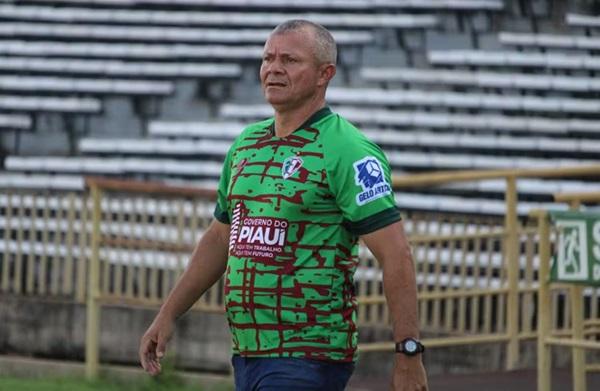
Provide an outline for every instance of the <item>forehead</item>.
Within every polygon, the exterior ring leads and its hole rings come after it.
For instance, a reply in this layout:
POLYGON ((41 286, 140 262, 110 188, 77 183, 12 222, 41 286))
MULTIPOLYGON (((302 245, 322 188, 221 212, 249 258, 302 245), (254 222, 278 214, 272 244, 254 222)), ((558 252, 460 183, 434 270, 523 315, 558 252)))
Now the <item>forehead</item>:
POLYGON ((264 49, 264 53, 294 54, 297 55, 313 55, 313 33, 305 29, 304 28, 303 30, 289 31, 282 33, 278 33, 270 35, 265 44, 264 49))

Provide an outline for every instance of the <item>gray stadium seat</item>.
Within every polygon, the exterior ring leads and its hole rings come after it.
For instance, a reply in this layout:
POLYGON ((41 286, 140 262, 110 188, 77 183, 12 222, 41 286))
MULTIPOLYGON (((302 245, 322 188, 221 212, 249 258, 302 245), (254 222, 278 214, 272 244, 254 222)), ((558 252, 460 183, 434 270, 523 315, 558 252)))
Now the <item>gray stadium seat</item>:
POLYGON ((240 122, 180 122, 154 121, 149 124, 149 135, 156 137, 191 138, 201 138, 228 139, 232 140, 241 133, 241 131, 248 125, 240 122))
POLYGON ((578 36, 550 34, 538 34, 516 33, 503 32, 499 34, 499 39, 502 44, 506 45, 522 47, 556 48, 563 49, 595 50, 600 49, 600 39, 595 37, 578 36))
POLYGON ((339 13, 326 14, 322 13, 294 13, 254 12, 176 11, 155 10, 78 8, 60 7, 1 5, 0 10, 0 18, 6 18, 12 20, 41 22, 82 23, 117 23, 135 25, 139 24, 156 25, 213 26, 223 27, 235 26, 272 27, 288 19, 295 18, 312 20, 327 27, 364 28, 429 28, 437 26, 437 19, 431 15, 403 14, 339 13))
POLYGON ((112 175, 153 174, 168 176, 209 176, 216 177, 220 175, 222 163, 216 162, 196 160, 192 161, 181 161, 169 159, 135 158, 108 158, 86 157, 30 157, 8 156, 5 160, 5 166, 7 170, 16 171, 42 173, 54 173, 61 174, 68 173, 89 175, 94 174, 112 175))
POLYGON ((27 73, 56 74, 63 76, 66 74, 71 75, 93 75, 97 77, 141 77, 164 78, 189 78, 193 77, 204 78, 218 77, 223 78, 239 77, 242 72, 241 68, 238 64, 182 63, 134 62, 114 60, 77 59, 61 58, 52 58, 8 56, 0 58, 0 70, 13 72, 20 71, 27 73))
POLYGON ((0 172, 0 188, 7 189, 13 188, 20 189, 39 189, 62 190, 71 190, 80 191, 84 189, 84 181, 83 177, 79 176, 60 174, 55 175, 33 174, 26 174, 15 172, 0 172))
POLYGON ((426 90, 394 90, 345 88, 333 87, 328 90, 327 99, 334 104, 344 105, 412 106, 467 108, 473 108, 497 110, 519 110, 533 112, 560 112, 593 113, 600 112, 600 100, 557 98, 547 98, 512 95, 505 95, 449 92, 439 91, 434 94, 426 90))
POLYGON ((397 83, 424 84, 431 85, 439 84, 453 86, 472 86, 482 88, 498 88, 532 90, 551 90, 571 92, 577 92, 600 91, 600 83, 596 78, 580 76, 560 76, 517 73, 435 69, 398 68, 361 68, 361 77, 368 81, 380 83, 385 86, 397 83))
MULTIPOLYGON (((485 131, 525 132, 564 135, 573 132, 596 134, 600 133, 600 120, 586 119, 555 119, 540 117, 525 117, 490 114, 452 114, 436 112, 428 112, 375 109, 368 109, 361 107, 336 106, 332 108, 352 121, 364 125, 411 127, 473 129, 485 131)), ((228 103, 221 106, 221 115, 226 118, 235 119, 262 119, 272 116, 272 109, 267 105, 241 105, 228 103)))
MULTIPOLYGON (((75 39, 98 41, 106 40, 124 42, 124 41, 158 43, 170 42, 175 43, 184 43, 251 44, 264 43, 271 31, 266 29, 261 30, 255 29, 221 29, 199 28, 161 27, 146 27, 84 24, 83 25, 15 22, 3 22, 0 26, 0 36, 8 38, 75 39)), ((362 45, 370 43, 374 38, 369 31, 331 31, 339 45, 362 45)))
POLYGON ((572 55, 566 56, 562 54, 554 53, 541 54, 543 53, 505 52, 479 51, 462 50, 458 51, 432 51, 428 53, 428 58, 431 63, 435 65, 480 66, 499 67, 514 67, 529 68, 533 67, 542 68, 596 70, 600 70, 600 63, 599 59, 591 56, 579 55, 572 55))
POLYGON ((85 138, 80 140, 79 149, 83 154, 96 154, 100 153, 109 154, 140 154, 160 156, 162 155, 181 156, 204 156, 209 155, 221 158, 225 156, 231 144, 231 141, 219 141, 213 140, 207 141, 201 140, 197 141, 185 140, 147 139, 103 139, 85 138))
MULTIPOLYGON (((381 8, 386 10, 393 9, 414 9, 421 10, 425 9, 440 10, 463 10, 467 11, 480 10, 498 11, 503 9, 505 4, 500 0, 304 0, 300 1, 278 0, 152 0, 60 0, 60 2, 71 4, 92 4, 114 6, 118 4, 122 6, 159 5, 165 5, 230 8, 236 8, 249 9, 253 8, 262 9, 283 8, 292 10, 301 9, 369 10, 381 8)), ((56 3, 56 0, 36 0, 40 2, 56 3)))
POLYGON ((0 113, 0 128, 5 129, 21 130, 25 130, 30 129, 32 125, 32 121, 30 117, 25 115, 11 114, 4 114, 0 113))
POLYGON ((263 46, 241 46, 207 45, 173 44, 164 45, 160 44, 88 43, 70 43, 45 41, 0 40, 0 54, 23 56, 75 57, 94 58, 148 60, 158 59, 172 61, 177 61, 184 59, 204 60, 208 59, 247 60, 256 60, 262 58, 263 46))
POLYGON ((0 109, 14 111, 41 112, 54 112, 80 114, 91 114, 100 113, 102 106, 99 100, 92 98, 74 98, 70 97, 66 98, 44 97, 30 97, 11 95, 0 95, 0 109))
POLYGON ((7 75, 0 75, 0 90, 10 91, 27 92, 72 93, 102 94, 119 95, 142 95, 165 96, 174 93, 174 87, 172 83, 161 81, 133 80, 115 79, 102 80, 94 79, 77 79, 65 77, 50 77, 7 75))

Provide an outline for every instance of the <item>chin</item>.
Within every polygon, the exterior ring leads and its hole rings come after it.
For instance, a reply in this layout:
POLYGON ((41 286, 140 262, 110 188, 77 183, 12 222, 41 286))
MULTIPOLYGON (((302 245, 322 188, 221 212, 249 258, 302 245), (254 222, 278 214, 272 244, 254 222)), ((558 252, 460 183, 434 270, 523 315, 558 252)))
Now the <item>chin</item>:
POLYGON ((265 94, 265 99, 270 105, 274 106, 278 106, 287 104, 289 101, 288 97, 274 96, 270 94, 265 94))

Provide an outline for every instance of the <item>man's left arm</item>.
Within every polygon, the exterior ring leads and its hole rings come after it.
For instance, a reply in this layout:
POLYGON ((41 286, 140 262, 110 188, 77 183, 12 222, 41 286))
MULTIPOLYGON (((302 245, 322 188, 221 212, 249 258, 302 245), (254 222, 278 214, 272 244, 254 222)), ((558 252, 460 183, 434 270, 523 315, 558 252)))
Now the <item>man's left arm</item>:
MULTIPOLYGON (((415 273, 411 251, 402 223, 399 221, 370 233, 360 236, 378 261, 383 272, 383 286, 389 310, 392 317, 394 338, 397 343, 407 338, 419 338, 417 307, 417 291, 415 273)), ((426 373, 422 361, 422 354, 411 356, 400 353, 395 353, 395 359, 394 372, 392 378, 392 391, 424 391, 428 390, 426 373)))

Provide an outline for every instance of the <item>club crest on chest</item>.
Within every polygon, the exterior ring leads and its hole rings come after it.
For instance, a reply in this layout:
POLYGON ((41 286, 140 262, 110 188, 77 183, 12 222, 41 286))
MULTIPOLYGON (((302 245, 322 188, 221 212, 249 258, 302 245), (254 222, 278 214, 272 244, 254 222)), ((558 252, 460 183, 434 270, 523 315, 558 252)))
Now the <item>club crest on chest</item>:
POLYGON ((282 175, 283 179, 287 179, 296 173, 300 169, 303 164, 303 160, 297 156, 292 156, 285 159, 282 165, 282 175))

